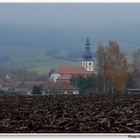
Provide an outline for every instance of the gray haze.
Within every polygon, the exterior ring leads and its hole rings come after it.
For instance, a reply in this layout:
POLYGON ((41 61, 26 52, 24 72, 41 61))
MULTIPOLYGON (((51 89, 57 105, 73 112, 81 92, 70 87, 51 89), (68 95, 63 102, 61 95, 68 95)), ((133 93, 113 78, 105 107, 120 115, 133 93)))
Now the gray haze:
POLYGON ((140 29, 139 31, 140 23, 140 4, 0 4, 0 45, 13 45, 21 47, 23 46, 26 47, 31 46, 35 47, 58 48, 75 49, 75 48, 79 49, 83 48, 84 43, 87 35, 89 36, 92 44, 92 46, 97 46, 97 42, 106 42, 112 39, 117 41, 124 47, 140 47, 140 29))

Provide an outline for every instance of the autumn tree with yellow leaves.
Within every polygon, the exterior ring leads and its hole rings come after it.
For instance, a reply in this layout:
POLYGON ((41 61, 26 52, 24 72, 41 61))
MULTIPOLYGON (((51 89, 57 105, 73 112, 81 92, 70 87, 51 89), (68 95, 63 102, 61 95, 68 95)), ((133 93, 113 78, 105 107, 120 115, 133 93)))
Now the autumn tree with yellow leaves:
POLYGON ((119 91, 123 91, 125 87, 128 76, 128 68, 127 59, 123 53, 121 51, 120 53, 119 47, 117 43, 113 41, 109 41, 109 44, 106 49, 106 53, 107 69, 107 78, 108 84, 107 82, 109 89, 111 88, 113 93, 113 90, 114 88, 119 91))
POLYGON ((110 40, 108 46, 101 49, 101 47, 97 49, 98 51, 97 55, 97 75, 101 72, 99 71, 103 71, 102 76, 103 84, 105 89, 103 90, 107 92, 111 91, 113 94, 115 89, 116 90, 120 92, 124 91, 124 90, 128 76, 128 68, 127 59, 123 53, 121 51, 120 53, 119 45, 115 42, 110 40), (102 57, 98 54, 103 54, 102 59, 102 60, 98 58, 98 57, 102 57), (102 67, 98 67, 101 66, 98 64, 102 63, 103 65, 102 67), (100 53, 102 52, 99 53, 99 50, 104 52, 100 53), (105 62, 100 62, 103 61, 105 62), (104 70, 101 70, 102 69, 104 70))

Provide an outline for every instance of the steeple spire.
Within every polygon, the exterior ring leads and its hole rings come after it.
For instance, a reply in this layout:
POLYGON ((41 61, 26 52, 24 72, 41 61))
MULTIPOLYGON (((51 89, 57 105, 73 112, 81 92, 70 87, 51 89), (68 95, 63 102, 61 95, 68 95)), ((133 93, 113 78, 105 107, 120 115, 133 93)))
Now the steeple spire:
POLYGON ((86 46, 90 46, 89 39, 89 37, 87 35, 86 42, 86 46))
POLYGON ((86 40, 85 48, 85 52, 83 54, 83 58, 86 60, 91 60, 93 56, 93 55, 90 49, 89 37, 87 37, 86 40))

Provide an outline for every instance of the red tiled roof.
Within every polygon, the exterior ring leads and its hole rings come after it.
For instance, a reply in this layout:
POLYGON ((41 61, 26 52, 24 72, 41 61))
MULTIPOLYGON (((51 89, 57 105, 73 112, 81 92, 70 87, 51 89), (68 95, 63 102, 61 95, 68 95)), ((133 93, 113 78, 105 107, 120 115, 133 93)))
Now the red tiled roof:
POLYGON ((46 85, 42 85, 42 88, 50 89, 57 90, 78 90, 78 87, 75 87, 66 83, 62 82, 64 83, 58 83, 60 82, 56 83, 47 83, 46 85))
POLYGON ((59 67, 57 70, 58 73, 63 74, 81 74, 86 75, 87 74, 91 74, 91 72, 87 72, 83 67, 73 66, 61 66, 63 67, 59 67))
POLYGON ((52 90, 50 89, 59 90, 78 90, 78 88, 63 82, 58 82, 56 83, 50 82, 46 83, 37 83, 39 84, 35 83, 32 83, 28 84, 28 89, 32 89, 35 85, 38 86, 42 87, 44 89, 48 89, 52 90))
POLYGON ((72 78, 72 74, 62 74, 60 78, 60 79, 67 80, 71 79, 72 78))

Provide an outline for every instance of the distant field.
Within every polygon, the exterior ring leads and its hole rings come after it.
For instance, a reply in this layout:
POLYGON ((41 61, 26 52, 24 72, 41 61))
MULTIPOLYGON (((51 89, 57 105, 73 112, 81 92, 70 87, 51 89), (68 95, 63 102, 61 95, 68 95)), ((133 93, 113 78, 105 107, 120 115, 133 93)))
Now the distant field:
POLYGON ((0 63, 0 65, 10 66, 12 67, 23 68, 27 68, 27 69, 39 72, 40 74, 44 74, 48 73, 51 68, 57 68, 58 66, 65 65, 80 65, 80 62, 67 61, 65 60, 59 59, 49 56, 46 55, 47 48, 35 47, 28 47, 4 46, 0 46, 0 56, 7 56, 11 59, 10 60, 9 62, 0 63))

